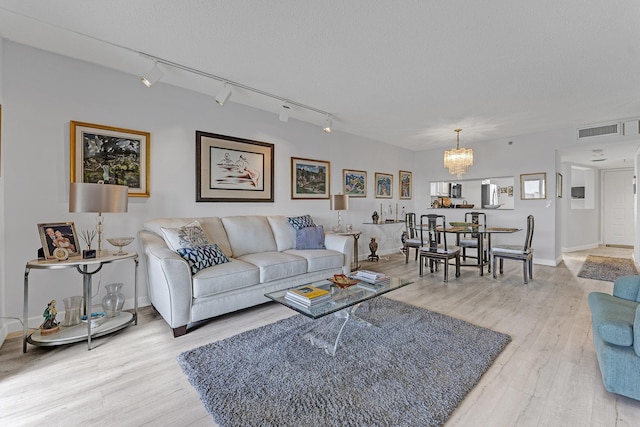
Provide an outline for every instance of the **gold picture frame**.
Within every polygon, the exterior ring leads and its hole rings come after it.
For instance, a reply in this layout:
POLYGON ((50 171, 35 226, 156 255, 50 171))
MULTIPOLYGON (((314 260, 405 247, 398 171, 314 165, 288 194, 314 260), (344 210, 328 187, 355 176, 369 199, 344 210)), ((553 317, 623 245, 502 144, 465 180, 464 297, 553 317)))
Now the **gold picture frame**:
POLYGON ((70 121, 70 181, 92 183, 102 182, 110 184, 127 185, 129 189, 127 194, 131 197, 150 197, 149 181, 150 171, 150 133, 146 132, 90 123, 70 121))
POLYGON ((412 199, 412 172, 400 170, 399 173, 399 199, 407 200, 412 199))
POLYGON ((367 197, 367 172, 359 170, 343 169, 343 187, 344 193, 350 197, 367 197))
POLYGON ((520 177, 520 196, 521 200, 527 200, 546 199, 546 172, 541 173, 521 174, 520 177))
POLYGON ((328 161, 291 157, 291 199, 329 199, 330 183, 330 162, 328 161))
POLYGON ((389 199, 393 198, 393 175, 391 174, 375 172, 375 198, 384 198, 389 199))

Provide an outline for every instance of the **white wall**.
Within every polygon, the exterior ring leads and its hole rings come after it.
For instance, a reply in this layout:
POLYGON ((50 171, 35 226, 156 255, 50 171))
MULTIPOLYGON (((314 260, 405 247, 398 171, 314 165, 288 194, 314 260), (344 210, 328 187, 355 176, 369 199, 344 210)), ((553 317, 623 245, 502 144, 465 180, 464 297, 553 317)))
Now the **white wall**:
MULTIPOLYGON (((4 128, 5 124, 2 116, 0 119, 0 346, 1 346, 7 333, 7 321, 1 318, 7 315, 5 300, 6 302, 6 285, 5 252, 6 248, 4 212, 5 211, 4 196, 5 192, 4 187, 4 177, 6 173, 4 166, 3 144, 6 144, 4 128)), ((2 36, 0 33, 0 103, 4 108, 3 83, 3 49, 2 36)), ((0 113, 4 116, 4 112, 0 113)))
MULTIPOLYGON (((319 127, 291 119, 288 123, 279 122, 277 115, 228 102, 222 109, 208 96, 158 83, 150 89, 141 85, 137 77, 6 41, 4 45, 3 166, 2 174, 7 189, 3 198, 7 207, 5 219, 7 250, 5 262, 2 310, 9 316, 22 317, 24 265, 35 257, 40 244, 36 224, 45 222, 74 221, 78 231, 95 227, 95 214, 68 213, 69 151, 69 121, 73 120, 151 132, 151 161, 150 198, 130 198, 128 214, 105 214, 105 236, 134 236, 146 219, 169 216, 221 216, 239 214, 278 214, 293 215, 311 213, 318 223, 331 226, 337 222, 337 212, 329 210, 329 200, 292 200, 290 196, 290 156, 331 161, 331 193, 341 192, 342 168, 368 171, 368 198, 351 200, 350 210, 342 212, 343 224, 352 223, 355 229, 363 222, 370 222, 372 210, 379 209, 380 200, 373 197, 374 172, 394 174, 394 199, 384 199, 385 205, 398 203, 411 210, 414 202, 397 200, 398 170, 411 170, 413 154, 409 151, 335 131, 326 135, 319 127), (195 134, 197 130, 262 141, 275 144, 275 203, 195 203, 195 134)), ((36 326, 42 321, 41 314, 49 299, 55 298, 61 312, 63 297, 81 294, 81 276, 72 270, 52 271, 33 270, 30 274, 30 326, 36 326)), ((131 284, 133 268, 121 263, 118 268, 106 268, 94 278, 94 286, 119 281, 131 284)), ((139 272, 141 304, 148 302, 143 262, 139 272)), ((360 255, 366 257, 369 236, 362 235, 360 255)), ((123 289, 131 306, 133 291, 130 286, 123 289)), ((92 300, 95 305, 100 303, 105 290, 101 286, 99 295, 92 300)), ((14 322, 11 330, 20 330, 20 325, 14 322)), ((136 241, 130 248, 138 250, 136 241)))

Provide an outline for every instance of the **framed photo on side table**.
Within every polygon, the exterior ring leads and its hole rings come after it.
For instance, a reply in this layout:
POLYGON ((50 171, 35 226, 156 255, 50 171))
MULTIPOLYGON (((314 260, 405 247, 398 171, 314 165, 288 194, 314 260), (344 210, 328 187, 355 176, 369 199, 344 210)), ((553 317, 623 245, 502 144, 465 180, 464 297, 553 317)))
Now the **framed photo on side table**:
POLYGON ((345 194, 351 197, 367 197, 367 172, 365 171, 343 169, 343 180, 344 194, 345 194))
POLYGON ((131 197, 149 197, 150 147, 150 133, 146 132, 119 128, 109 126, 71 121, 70 126, 70 166, 71 182, 86 183, 97 183, 101 181, 107 184, 127 185, 129 189, 127 194, 131 197))
POLYGON ((400 194, 399 199, 412 199, 412 172, 400 170, 399 173, 399 186, 400 194))
POLYGON ((69 256, 75 256, 80 255, 80 249, 74 223, 72 222, 58 222, 56 223, 41 223, 37 225, 44 253, 46 259, 58 259, 56 251, 61 248, 67 251, 69 256))
POLYGON ((291 199, 329 199, 330 177, 330 161, 325 161, 291 157, 291 199))
POLYGON ((393 175, 383 173, 375 172, 375 198, 393 198, 393 175))
POLYGON ((274 145, 269 143, 210 133, 200 131, 196 131, 196 202, 274 202, 274 145))

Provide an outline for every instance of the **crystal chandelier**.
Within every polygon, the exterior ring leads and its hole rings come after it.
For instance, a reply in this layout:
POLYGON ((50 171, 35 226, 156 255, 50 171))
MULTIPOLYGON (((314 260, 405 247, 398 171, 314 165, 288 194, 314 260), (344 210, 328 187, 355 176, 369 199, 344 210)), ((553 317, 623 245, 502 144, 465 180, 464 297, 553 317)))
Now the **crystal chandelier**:
POLYGON ((455 149, 445 151, 444 156, 444 167, 449 169, 449 173, 457 176, 458 179, 461 179, 463 174, 468 172, 469 167, 473 165, 473 150, 469 148, 460 148, 459 141, 459 134, 463 129, 455 129, 457 136, 457 144, 455 149))

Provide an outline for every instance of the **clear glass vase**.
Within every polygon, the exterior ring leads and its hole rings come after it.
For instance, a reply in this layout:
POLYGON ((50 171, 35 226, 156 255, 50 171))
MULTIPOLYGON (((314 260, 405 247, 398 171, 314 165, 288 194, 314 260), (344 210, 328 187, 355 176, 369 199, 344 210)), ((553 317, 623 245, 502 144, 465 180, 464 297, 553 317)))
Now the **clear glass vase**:
POLYGON ((114 317, 119 316, 123 308, 125 300, 125 295, 120 291, 124 283, 112 283, 105 286, 107 293, 102 301, 102 307, 105 312, 107 317, 114 317))

